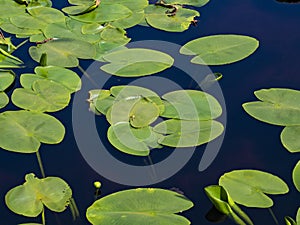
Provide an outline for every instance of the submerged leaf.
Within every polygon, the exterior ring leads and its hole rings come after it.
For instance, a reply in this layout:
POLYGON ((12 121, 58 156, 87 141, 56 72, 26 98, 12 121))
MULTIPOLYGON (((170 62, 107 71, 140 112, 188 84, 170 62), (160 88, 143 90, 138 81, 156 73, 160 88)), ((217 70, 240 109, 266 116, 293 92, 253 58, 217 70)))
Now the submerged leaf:
POLYGON ((33 153, 38 151, 41 142, 48 144, 56 144, 61 142, 65 134, 65 129, 61 122, 55 118, 47 114, 27 111, 7 111, 0 114, 0 125, 1 129, 0 136, 0 147, 6 150, 15 152, 26 153, 33 153))
POLYGON ((259 43, 256 39, 251 37, 239 35, 215 35, 204 37, 199 38, 191 41, 185 44, 180 50, 180 54, 191 55, 198 55, 191 60, 192 63, 210 65, 220 65, 227 64, 239 61, 247 57, 253 53, 258 47, 259 43))
POLYGON ((272 88, 270 89, 262 89, 254 92, 255 95, 260 101, 245 103, 243 105, 244 110, 250 115, 256 119, 270 124, 286 126, 293 125, 300 125, 300 91, 290 89, 278 88, 272 88))
POLYGON ((111 53, 104 56, 103 59, 111 63, 105 65, 100 68, 108 73, 119 76, 130 77, 142 76, 157 73, 166 69, 172 66, 174 61, 172 57, 165 53, 153 50, 147 49, 135 48, 137 49, 129 49, 117 51, 111 53))
POLYGON ((173 191, 150 188, 140 188, 123 191, 121 191, 102 198, 98 200, 91 206, 87 209, 87 217, 90 223, 94 225, 101 224, 101 225, 122 224, 151 224, 170 225, 168 224, 177 225, 187 225, 191 223, 184 217, 174 214, 190 209, 194 204, 184 196, 173 191))
POLYGON ((224 174, 219 180, 219 185, 223 186, 230 195, 235 202, 249 207, 267 208, 273 206, 273 200, 265 194, 283 194, 288 193, 289 189, 287 185, 283 180, 276 176, 269 173, 257 170, 236 170, 224 174))
POLYGON ((69 201, 72 195, 72 191, 68 184, 65 181, 58 177, 48 177, 41 179, 36 178, 34 174, 32 173, 26 175, 25 178, 26 182, 22 185, 16 187, 12 189, 6 194, 5 199, 6 204, 11 211, 18 214, 25 216, 32 217, 36 217, 43 211, 45 206, 51 210, 57 212, 61 212, 65 210, 69 203, 69 201))

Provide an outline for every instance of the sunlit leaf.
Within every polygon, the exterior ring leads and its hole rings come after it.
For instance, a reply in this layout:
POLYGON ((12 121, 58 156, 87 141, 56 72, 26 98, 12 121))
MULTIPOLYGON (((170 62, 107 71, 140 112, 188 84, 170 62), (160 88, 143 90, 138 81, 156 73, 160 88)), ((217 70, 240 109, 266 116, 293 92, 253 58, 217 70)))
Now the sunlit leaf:
POLYGON ((90 90, 89 93, 89 97, 88 101, 90 104, 90 111, 94 112, 96 115, 100 115, 101 113, 105 115, 106 114, 108 109, 111 107, 114 102, 115 97, 110 96, 110 91, 108 90, 94 89, 96 90, 90 90))
POLYGON ((8 70, 0 70, 0 92, 2 92, 6 90, 14 81, 15 77, 15 75, 12 71, 8 70))
POLYGON ((159 146, 157 142, 158 135, 153 132, 151 127, 145 127, 137 129, 130 126, 129 122, 121 122, 112 126, 108 129, 107 136, 110 143, 116 148, 120 151, 129 154, 139 156, 146 156, 150 154, 150 148, 158 147, 159 146))
POLYGON ((283 146, 289 151, 293 153, 294 152, 300 152, 300 138, 299 140, 300 134, 300 126, 288 126, 284 128, 280 136, 283 146))
POLYGON ((300 91, 290 89, 278 88, 273 88, 269 89, 262 89, 254 92, 255 95, 260 101, 245 103, 243 105, 244 110, 254 118, 267 123, 286 126, 291 125, 300 125, 300 91))
POLYGON ((205 5, 210 1, 208 0, 165 0, 163 1, 167 4, 175 4, 186 5, 190 5, 194 6, 201 7, 205 5))
POLYGON ((33 173, 25 175, 25 183, 12 189, 6 194, 5 199, 6 204, 11 211, 18 214, 25 216, 31 217, 35 217, 39 215, 43 210, 44 206, 55 212, 61 212, 65 210, 69 203, 69 201, 72 195, 72 191, 68 184, 65 181, 58 177, 48 177, 41 179, 36 178, 34 174, 33 173))
POLYGON ((208 120, 216 118, 220 116, 222 112, 222 109, 218 101, 211 95, 201 91, 191 90, 178 90, 180 91, 175 91, 167 93, 161 97, 166 101, 164 102, 165 106, 165 111, 160 115, 167 118, 173 118, 187 120, 208 120))
POLYGON ((113 52, 104 56, 103 59, 111 63, 105 65, 100 68, 108 73, 119 76, 129 77, 133 77, 153 74, 165 70, 173 65, 174 59, 170 56, 165 53, 153 50, 136 48, 137 49, 129 49, 113 52))
POLYGON ((184 196, 173 191, 149 188, 139 188, 135 189, 118 192, 102 198, 89 207, 87 211, 87 217, 90 223, 94 225, 102 224, 100 225, 122 224, 126 225, 133 224, 140 224, 181 225, 187 225, 191 223, 184 217, 174 214, 190 209, 194 204, 184 196))
POLYGON ((145 18, 144 15, 145 15, 144 11, 140 11, 142 12, 134 12, 131 16, 121 19, 115 21, 111 23, 113 26, 125 29, 132 27, 139 24, 145 18))
POLYGON ((55 118, 47 114, 27 111, 7 111, 0 114, 0 125, 1 129, 0 136, 0 147, 6 150, 15 152, 28 153, 33 153, 38 151, 41 142, 48 144, 56 144, 61 142, 64 136, 65 132, 64 126, 55 118))
POLYGON ((70 98, 70 92, 66 88, 59 84, 50 80, 41 79, 33 82, 32 89, 20 88, 15 89, 12 95, 12 102, 17 106, 21 108, 33 111, 42 112, 53 112, 58 111, 64 108, 69 104, 70 98))
POLYGON ((267 208, 273 206, 273 200, 265 194, 283 194, 288 193, 289 189, 287 185, 283 180, 276 176, 269 173, 257 170, 236 170, 223 174, 219 180, 219 185, 223 186, 235 202, 243 205, 249 207, 267 208))
POLYGON ((3 108, 9 103, 9 99, 7 95, 5 94, 7 93, 1 92, 0 93, 0 109, 3 108))
POLYGON ((197 55, 191 61, 192 63, 210 65, 220 65, 227 64, 239 61, 247 57, 256 51, 259 45, 259 41, 254 38, 246 36, 238 35, 231 35, 227 34, 225 35, 215 35, 203 37, 193 40, 185 44, 180 50, 180 54, 191 55, 197 55))
POLYGON ((29 51, 30 55, 35 61, 39 62, 41 57, 43 53, 47 53, 47 59, 48 65, 58 66, 65 67, 76 67, 79 63, 77 58, 90 59, 94 57, 96 53, 95 47, 89 43, 84 41, 65 38, 60 39, 51 40, 43 44, 41 44, 36 47, 34 46, 30 47, 29 51))
POLYGON ((76 73, 71 70, 60 67, 52 66, 41 67, 39 66, 35 68, 35 74, 22 74, 20 78, 21 85, 25 88, 27 89, 31 89, 32 87, 33 82, 37 80, 44 79, 53 81, 62 85, 72 93, 77 91, 79 90, 81 86, 81 82, 80 78, 76 73))
POLYGON ((221 135, 224 129, 223 125, 218 122, 213 120, 203 121, 196 121, 188 120, 190 121, 170 119, 172 120, 167 120, 162 122, 158 124, 154 127, 154 131, 158 133, 164 135, 159 138, 158 143, 168 146, 173 147, 191 147, 200 145, 208 142, 216 138, 221 135))
POLYGON ((292 173, 293 181, 293 182, 297 190, 300 192, 300 161, 298 161, 298 162, 295 166, 293 170, 293 175, 292 173))
POLYGON ((148 24, 155 28, 171 32, 180 32, 184 31, 188 29, 192 21, 194 21, 194 18, 200 15, 198 11, 189 9, 183 8, 180 6, 175 6, 178 8, 170 9, 165 7, 153 5, 149 5, 145 10, 145 17, 148 24), (172 13, 172 11, 175 11, 176 9, 177 11, 172 13))

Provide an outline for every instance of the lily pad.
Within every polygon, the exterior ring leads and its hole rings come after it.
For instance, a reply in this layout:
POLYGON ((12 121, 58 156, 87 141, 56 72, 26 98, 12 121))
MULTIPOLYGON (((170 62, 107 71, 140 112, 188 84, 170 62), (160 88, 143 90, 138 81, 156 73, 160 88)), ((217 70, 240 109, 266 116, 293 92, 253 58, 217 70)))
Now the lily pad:
POLYGON ((239 61, 247 57, 256 51, 259 45, 259 41, 254 38, 246 36, 238 35, 231 35, 228 34, 224 35, 215 35, 204 37, 199 38, 191 41, 185 44, 180 50, 180 54, 191 55, 198 55, 191 60, 192 63, 210 65, 220 65, 227 64, 239 61))
POLYGON ((43 210, 45 206, 51 210, 57 212, 61 212, 65 210, 69 203, 69 201, 72 195, 72 191, 68 184, 65 181, 58 177, 48 177, 41 179, 36 178, 34 174, 30 173, 25 176, 25 183, 12 189, 6 194, 5 199, 6 204, 10 210, 17 214, 30 217, 35 217, 39 215, 43 210))
POLYGON ((297 190, 300 192, 300 161, 298 161, 298 162, 295 166, 293 170, 293 175, 292 173, 293 181, 293 182, 297 190))
POLYGON ((86 59, 90 59, 94 57, 96 53, 95 47, 91 44, 87 42, 79 40, 64 38, 60 38, 62 39, 57 39, 51 40, 45 43, 30 47, 29 50, 30 55, 35 61, 39 62, 43 54, 47 54, 47 65, 59 66, 64 67, 76 67, 80 64, 77 58, 86 59))
POLYGON ((296 152, 300 152, 300 139, 299 141, 300 133, 300 126, 288 126, 284 128, 280 135, 281 141, 284 147, 289 151, 293 153, 296 152))
POLYGON ((0 136, 0 147, 6 150, 14 152, 27 153, 33 153, 38 151, 41 142, 48 144, 55 144, 59 143, 63 140, 65 132, 64 126, 55 118, 49 115, 42 113, 26 111, 7 111, 0 114, 0 125, 1 129, 0 136))
POLYGON ((195 10, 183 8, 181 6, 177 6, 173 9, 169 9, 165 7, 154 5, 149 5, 145 10, 145 17, 148 24, 153 27, 159 29, 171 32, 181 32, 187 30, 194 19, 195 17, 200 16, 199 12, 195 10), (173 13, 171 12, 174 11, 173 13))
POLYGON ((150 148, 155 148, 160 146, 157 141, 158 137, 153 131, 151 127, 145 127, 137 129, 132 127, 128 122, 121 122, 112 126, 108 129, 107 136, 110 143, 116 148, 120 151, 130 155, 141 156, 146 156, 150 154, 150 148))
POLYGON ((87 217, 90 223, 94 225, 99 224, 105 225, 118 224, 151 224, 170 225, 168 224, 177 225, 186 225, 190 224, 190 221, 183 217, 175 214, 190 209, 194 204, 184 196, 173 191, 150 188, 140 188, 118 192, 102 198, 93 203, 94 204, 87 209, 87 217))
POLYGON ((223 186, 230 195, 235 202, 243 205, 249 207, 268 208, 273 205, 273 200, 265 194, 283 194, 288 193, 289 189, 287 185, 283 180, 276 176, 269 173, 257 170, 236 170, 223 174, 219 180, 219 185, 223 186))
POLYGON ((201 7, 205 5, 210 1, 208 0, 165 0, 163 1, 167 4, 173 4, 186 5, 190 5, 198 7, 201 7))
POLYGON ((216 138, 221 135, 224 129, 223 125, 218 122, 213 120, 203 121, 195 121, 189 120, 191 121, 180 120, 170 119, 172 120, 167 120, 160 123, 155 126, 153 130, 158 133, 164 135, 159 138, 158 143, 168 146, 173 147, 191 147, 200 145, 208 142, 216 138))
POLYGON ((244 110, 250 115, 256 119, 264 122, 276 125, 286 126, 293 125, 300 125, 300 91, 290 89, 278 88, 273 88, 269 89, 262 89, 254 92, 255 95, 260 101, 245 103, 243 105, 244 110))
POLYGON ((71 70, 60 67, 55 66, 51 66, 41 67, 39 66, 35 68, 35 74, 22 74, 20 78, 21 85, 25 88, 27 89, 31 89, 34 81, 42 79, 50 80, 62 85, 63 86, 67 89, 68 89, 70 93, 76 92, 76 91, 80 90, 81 86, 81 80, 79 76, 74 72, 71 70))
POLYGON ((108 54, 103 57, 106 61, 111 63, 105 65, 100 68, 108 73, 119 76, 126 77, 132 77, 149 75, 160 72, 172 66, 174 61, 172 57, 165 53, 153 50, 147 49, 136 48, 134 49, 129 49, 117 51, 108 54))
POLYGON ((96 89, 94 90, 90 90, 89 93, 89 97, 88 101, 90 104, 90 110, 99 116, 102 112, 105 116, 108 110, 113 104, 115 100, 115 98, 109 95, 111 94, 109 90, 106 90, 96 89))
POLYGON ((14 81, 15 77, 15 73, 14 75, 13 71, 7 70, 0 70, 0 92, 2 92, 6 90, 14 81))
POLYGON ((179 119, 188 120, 208 120, 216 118, 220 116, 222 112, 222 108, 216 99, 211 95, 201 91, 191 90, 181 90, 177 91, 170 92, 162 96, 164 100, 165 110, 161 115, 162 117, 179 119))
POLYGON ((17 106, 21 108, 33 111, 42 112, 53 112, 58 111, 64 108, 69 104, 70 98, 70 92, 62 85, 57 83, 50 80, 41 79, 33 82, 32 89, 20 88, 15 89, 12 95, 12 102, 17 106))

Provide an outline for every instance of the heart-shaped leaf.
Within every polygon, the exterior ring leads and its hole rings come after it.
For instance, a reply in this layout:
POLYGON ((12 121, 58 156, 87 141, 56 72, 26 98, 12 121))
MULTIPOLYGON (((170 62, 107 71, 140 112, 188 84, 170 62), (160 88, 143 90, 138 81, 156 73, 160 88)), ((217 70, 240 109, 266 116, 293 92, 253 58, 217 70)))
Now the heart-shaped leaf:
POLYGON ((118 192, 102 198, 89 207, 87 211, 87 217, 90 223, 94 225, 98 224, 105 225, 111 225, 112 223, 128 225, 131 224, 151 224, 170 225, 168 224, 177 225, 187 225, 191 223, 185 218, 175 214, 190 209, 194 204, 184 196, 173 191, 150 188, 139 188, 135 189, 118 192))
POLYGON ((276 176, 269 173, 257 170, 237 170, 226 173, 220 177, 219 181, 219 185, 223 186, 235 202, 249 207, 267 208, 273 206, 273 200, 265 194, 286 194, 289 190, 287 184, 283 180, 276 176))
POLYGON ((172 66, 174 61, 174 59, 170 56, 165 53, 153 50, 136 48, 137 49, 129 49, 117 51, 108 54, 103 57, 107 62, 110 62, 110 64, 107 64, 101 67, 101 69, 108 73, 119 76, 128 77, 132 77, 148 75, 160 72, 172 66))
POLYGON ((27 111, 7 111, 0 114, 0 125, 1 129, 0 136, 0 147, 6 150, 15 152, 26 153, 33 153, 38 151, 41 142, 48 144, 56 144, 61 142, 63 138, 65 133, 65 129, 63 125, 55 118, 47 114, 27 111))
POLYGON ((70 199, 72 195, 72 191, 68 184, 65 181, 58 177, 48 177, 41 179, 36 178, 34 174, 32 173, 25 176, 25 183, 12 189, 6 194, 5 199, 6 204, 10 210, 17 214, 30 217, 35 217, 39 215, 43 210, 44 206, 55 212, 61 212, 65 210, 69 203, 70 199))
POLYGON ((227 64, 239 61, 247 57, 253 53, 258 47, 259 43, 256 39, 251 37, 239 35, 231 35, 228 34, 224 35, 215 35, 204 37, 199 38, 191 41, 185 44, 180 50, 180 54, 191 55, 198 55, 191 60, 192 63, 210 65, 220 65, 227 64))
POLYGON ((245 103, 243 105, 244 110, 250 115, 256 119, 270 124, 286 126, 291 125, 300 125, 300 91, 290 89, 278 88, 272 88, 270 89, 262 89, 254 92, 255 95, 260 101, 245 103))
POLYGON ((179 120, 172 119, 161 122, 154 127, 154 131, 158 133, 164 135, 159 138, 158 143, 168 146, 173 147, 191 147, 200 145, 208 142, 216 138, 221 135, 224 129, 223 125, 218 122, 213 120, 203 121, 195 121, 189 120, 191 121, 179 120))

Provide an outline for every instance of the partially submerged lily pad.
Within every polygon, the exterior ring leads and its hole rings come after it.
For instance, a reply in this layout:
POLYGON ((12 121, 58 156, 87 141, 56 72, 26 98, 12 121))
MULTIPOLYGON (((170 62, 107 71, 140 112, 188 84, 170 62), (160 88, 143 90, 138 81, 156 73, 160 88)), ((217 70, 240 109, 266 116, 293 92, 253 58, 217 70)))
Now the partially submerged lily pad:
POLYGON ((105 65, 100 68, 108 73, 119 76, 126 77, 133 77, 140 76, 149 75, 160 72, 172 66, 174 61, 172 57, 165 53, 158 51, 147 49, 136 48, 134 49, 129 49, 117 51, 108 54, 103 57, 106 61, 111 63, 105 65))
POLYGON ((68 184, 65 181, 58 177, 48 177, 41 179, 36 178, 34 174, 30 173, 25 176, 25 183, 10 190, 5 196, 5 200, 6 204, 10 210, 17 214, 30 217, 35 217, 39 215, 44 209, 46 207, 53 211, 57 212, 61 212, 65 210, 69 203, 70 199, 72 195, 72 191, 68 184))
POLYGON ((219 180, 219 185, 223 186, 230 195, 235 202, 243 205, 249 207, 267 208, 273 206, 273 200, 265 194, 283 194, 288 193, 289 189, 287 185, 283 180, 276 176, 266 172, 255 170, 236 170, 224 174, 219 180))
POLYGON ((93 203, 94 204, 87 209, 87 218, 92 225, 103 224, 101 225, 122 224, 126 225, 135 224, 153 224, 170 225, 168 224, 177 225, 187 225, 191 222, 184 217, 176 214, 189 209, 193 207, 193 203, 184 196, 173 191, 154 188, 139 188, 119 192, 106 196, 93 203))
POLYGON ((26 111, 7 111, 0 114, 0 125, 1 129, 0 136, 0 147, 6 150, 14 152, 27 153, 32 153, 37 152, 40 146, 40 143, 53 144, 59 143, 63 140, 65 133, 65 129, 61 122, 55 118, 49 115, 42 113, 26 111))
POLYGON ((208 65, 220 65, 227 64, 239 61, 247 57, 253 53, 258 48, 259 42, 254 38, 246 36, 238 35, 231 35, 228 34, 224 35, 215 35, 204 37, 199 38, 191 41, 185 44, 180 50, 180 54, 191 55, 196 55, 191 61, 192 63, 208 65))

